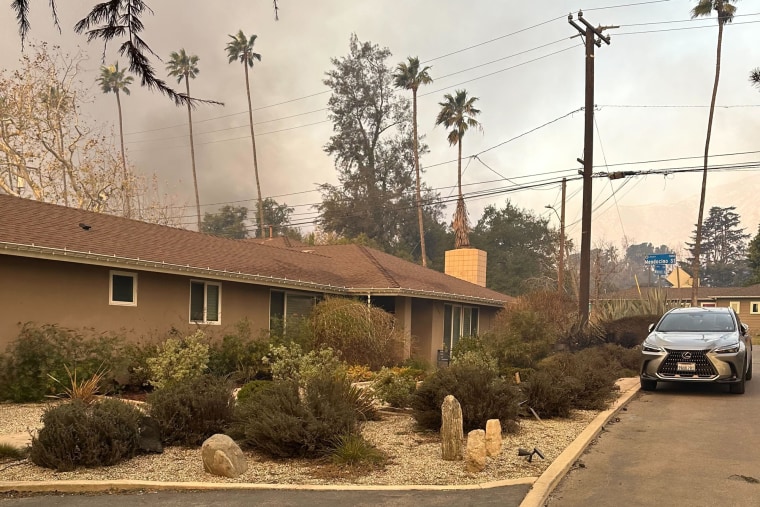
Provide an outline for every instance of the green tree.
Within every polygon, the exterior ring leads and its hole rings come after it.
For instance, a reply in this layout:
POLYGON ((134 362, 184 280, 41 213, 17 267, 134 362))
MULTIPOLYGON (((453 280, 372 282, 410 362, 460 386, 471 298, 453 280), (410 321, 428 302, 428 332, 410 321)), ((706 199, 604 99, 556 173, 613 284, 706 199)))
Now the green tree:
POLYGON ((508 201, 501 210, 491 205, 485 208, 482 216, 472 231, 472 245, 487 251, 487 287, 506 294, 517 295, 528 291, 543 279, 555 281, 556 270, 554 266, 556 237, 557 233, 549 228, 547 219, 535 216, 531 212, 519 209, 508 201))
MULTIPOLYGON (((712 207, 707 218, 703 223, 700 249, 702 256, 700 260, 702 275, 699 282, 704 285, 713 287, 741 285, 746 276, 746 241, 751 235, 744 233, 744 228, 740 228, 740 217, 735 211, 735 207, 712 207)), ((697 235, 696 230, 693 236, 695 242, 686 244, 692 257, 687 260, 687 264, 693 264, 697 249, 696 240, 697 235)))
MULTIPOLYGON (((173 52, 170 54, 169 61, 166 68, 170 76, 177 78, 178 84, 184 79, 186 86, 186 93, 189 98, 190 94, 189 80, 196 78, 199 72, 197 64, 199 60, 198 56, 194 55, 188 55, 183 47, 179 52, 173 52)), ((190 102, 187 102, 187 108, 189 127, 189 132, 192 172, 196 205, 197 221, 198 230, 201 231, 201 218, 195 156, 194 143, 192 113, 192 106, 190 102)))
POLYGON ((651 285, 651 278, 652 272, 651 267, 645 264, 646 257, 651 254, 668 253, 672 250, 665 244, 655 247, 652 243, 646 242, 636 244, 632 244, 627 247, 623 261, 623 269, 617 283, 622 287, 620 288, 635 286, 638 280, 638 285, 651 285))
POLYGON ((202 224, 201 232, 231 239, 244 239, 248 236, 248 232, 245 222, 247 220, 248 208, 241 206, 232 206, 226 205, 219 209, 219 213, 213 213, 205 212, 202 224))
MULTIPOLYGON (((317 207, 320 213, 320 224, 325 231, 350 239, 364 235, 388 252, 410 256, 419 242, 414 189, 414 144, 412 120, 409 101, 399 96, 393 84, 393 74, 386 62, 391 55, 390 51, 368 42, 360 42, 356 35, 352 33, 348 56, 332 59, 333 67, 323 82, 333 90, 328 102, 329 116, 334 125, 332 136, 323 149, 334 158, 340 185, 321 184, 322 201, 317 207)), ((434 216, 439 208, 436 204, 428 204, 422 208, 425 216, 434 216)), ((423 202, 433 203, 434 196, 423 186, 423 202)), ((418 153, 424 153, 428 148, 422 144, 418 148, 418 153)))
POLYGON ((232 40, 227 44, 226 48, 229 64, 238 61, 243 64, 245 75, 245 79, 249 117, 249 123, 251 136, 254 167, 258 199, 259 221, 259 237, 264 237, 264 225, 263 220, 264 214, 257 159, 257 154, 255 136, 252 113, 252 107, 249 76, 249 67, 253 69, 254 61, 261 61, 261 55, 253 51, 253 47, 258 36, 254 35, 247 37, 241 29, 236 35, 228 35, 232 40))
POLYGON ((130 94, 128 86, 132 83, 133 78, 125 74, 126 70, 119 70, 118 62, 110 66, 101 66, 100 73, 100 77, 96 80, 100 86, 103 93, 108 93, 113 92, 116 97, 118 110, 121 153, 121 159, 123 175, 122 187, 124 196, 124 217, 131 218, 131 203, 130 180, 126 160, 124 144, 123 121, 120 97, 120 93, 130 94))
MULTIPOLYGON (((275 230, 277 235, 286 236, 297 239, 301 237, 300 233, 297 229, 290 226, 292 215, 295 209, 285 204, 280 204, 272 198, 265 198, 263 204, 264 216, 263 223, 274 232, 275 230)), ((257 224, 260 222, 257 209, 254 214, 254 220, 257 224)))
POLYGON ((760 283, 760 226, 759 224, 757 233, 750 243, 748 247, 747 262, 749 271, 750 271, 748 280, 745 282, 747 285, 758 284, 760 283))
MULTIPOLYGON (((718 35, 717 44, 716 67, 706 135, 701 192, 693 255, 692 271, 694 280, 699 280, 700 256, 700 251, 702 240, 703 219, 707 179, 709 149, 712 125, 719 81, 723 33, 724 25, 732 21, 736 11, 735 0, 698 0, 697 4, 691 11, 692 18, 711 16, 711 11, 715 10, 718 17, 718 35)), ((696 306, 697 300, 699 283, 694 283, 692 287, 692 306, 696 306)))
POLYGON ((482 125, 475 118, 481 111, 473 106, 478 97, 468 97, 466 90, 456 90, 455 95, 448 94, 444 95, 444 102, 439 103, 441 109, 436 120, 436 125, 443 125, 447 128, 451 128, 448 134, 449 145, 457 145, 458 153, 457 177, 458 191, 457 207, 454 215, 453 226, 455 237, 455 248, 464 248, 469 247, 469 223, 461 186, 462 171, 461 167, 462 157, 462 139, 469 128, 476 128, 482 131, 482 125))
POLYGON ((431 83, 433 81, 428 72, 431 67, 427 66, 420 69, 420 63, 418 57, 407 57, 408 62, 402 62, 398 64, 394 78, 396 87, 411 90, 413 98, 413 148, 416 177, 416 201, 420 239, 421 257, 423 267, 427 267, 427 257, 424 228, 421 191, 420 168, 419 164, 417 94, 420 85, 431 83))

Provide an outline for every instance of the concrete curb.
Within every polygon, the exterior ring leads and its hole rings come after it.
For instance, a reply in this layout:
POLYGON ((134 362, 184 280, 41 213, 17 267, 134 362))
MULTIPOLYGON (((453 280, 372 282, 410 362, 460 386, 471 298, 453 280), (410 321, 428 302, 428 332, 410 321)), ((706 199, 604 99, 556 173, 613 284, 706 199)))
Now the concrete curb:
POLYGON ((544 507, 549 496, 592 441, 601 431, 604 426, 638 393, 640 384, 638 377, 620 379, 617 384, 620 388, 621 394, 610 408, 600 413, 587 427, 560 455, 544 472, 535 482, 521 503, 519 507, 544 507))

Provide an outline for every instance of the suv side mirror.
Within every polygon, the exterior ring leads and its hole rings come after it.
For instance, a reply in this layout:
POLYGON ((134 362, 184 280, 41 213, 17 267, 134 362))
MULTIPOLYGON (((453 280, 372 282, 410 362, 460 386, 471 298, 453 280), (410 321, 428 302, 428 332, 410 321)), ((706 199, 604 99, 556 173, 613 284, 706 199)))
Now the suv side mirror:
POLYGON ((655 325, 656 324, 652 323, 651 324, 650 323, 648 327, 648 331, 650 334, 653 330, 655 326, 655 325))
POLYGON ((742 335, 747 335, 749 330, 749 326, 745 323, 742 323, 741 326, 742 335))

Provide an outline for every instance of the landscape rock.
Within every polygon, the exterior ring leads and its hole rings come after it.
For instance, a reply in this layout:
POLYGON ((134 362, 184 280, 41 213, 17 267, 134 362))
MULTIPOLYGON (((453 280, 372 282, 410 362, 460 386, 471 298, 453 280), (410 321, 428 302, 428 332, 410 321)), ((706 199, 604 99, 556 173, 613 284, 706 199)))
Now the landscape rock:
POLYGON ((442 406, 442 425, 441 429, 442 451, 442 459, 450 461, 461 460, 463 456, 463 423, 461 406, 454 396, 450 395, 445 397, 442 406))
POLYGON ((485 431, 481 429, 478 429, 468 432, 465 462, 467 471, 472 473, 481 472, 485 469, 486 461, 485 431))
POLYGON ((502 430, 500 421, 497 419, 489 419, 486 424, 485 435, 485 444, 487 456, 492 457, 497 456, 500 452, 502 444, 502 430))
POLYGON ((229 436, 222 434, 215 434, 206 440, 202 445, 201 454, 204 467, 204 471, 216 475, 231 478, 236 478, 248 470, 247 461, 241 449, 229 436))
POLYGON ((148 416, 142 416, 140 419, 138 443, 139 449, 146 452, 155 453, 163 453, 163 449, 160 425, 156 419, 148 416))

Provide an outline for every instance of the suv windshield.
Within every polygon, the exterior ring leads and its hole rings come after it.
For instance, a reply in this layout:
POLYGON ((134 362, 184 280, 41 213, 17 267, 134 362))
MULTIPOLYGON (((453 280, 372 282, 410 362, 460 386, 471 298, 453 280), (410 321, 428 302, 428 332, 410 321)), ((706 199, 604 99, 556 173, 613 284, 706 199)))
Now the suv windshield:
POLYGON ((684 313, 672 313, 665 315, 657 327, 657 331, 664 332, 729 332, 735 330, 735 323, 729 314, 724 313, 686 312, 684 313))

